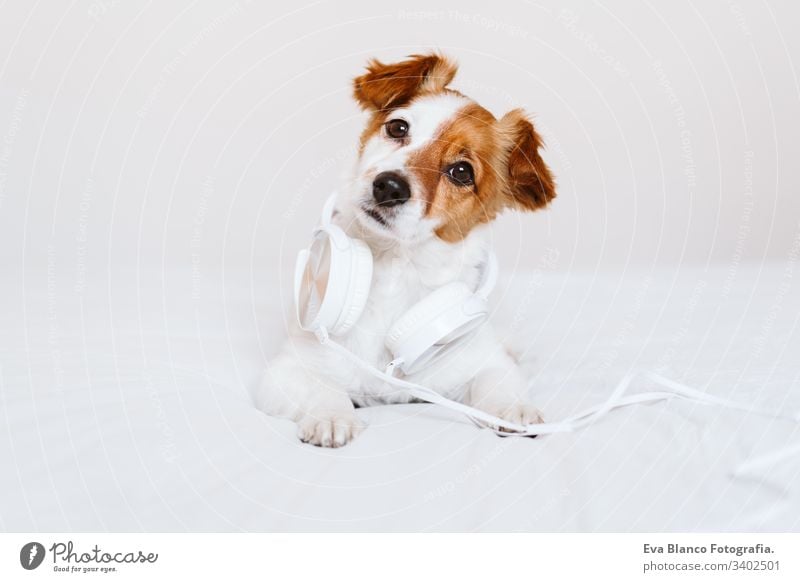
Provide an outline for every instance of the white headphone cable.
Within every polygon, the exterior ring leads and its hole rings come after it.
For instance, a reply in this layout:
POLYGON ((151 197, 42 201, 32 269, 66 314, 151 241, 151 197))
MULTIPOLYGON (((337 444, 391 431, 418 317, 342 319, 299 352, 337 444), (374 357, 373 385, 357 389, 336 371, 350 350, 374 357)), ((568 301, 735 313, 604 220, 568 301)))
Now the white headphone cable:
POLYGON ((772 410, 748 406, 731 400, 711 395, 651 372, 634 371, 628 374, 621 380, 613 392, 604 403, 591 407, 564 420, 550 423, 523 425, 511 422, 465 404, 449 399, 426 387, 393 376, 377 369, 354 354, 343 346, 332 340, 324 328, 320 328, 314 333, 320 342, 350 361, 362 370, 387 383, 407 390, 409 394, 421 400, 444 406, 467 416, 474 421, 487 425, 497 433, 502 435, 531 436, 573 431, 594 423, 614 409, 637 404, 641 404, 669 399, 676 397, 708 405, 712 404, 778 419, 800 422, 800 414, 783 414, 772 410), (668 391, 655 391, 626 395, 633 379, 638 376, 643 376, 664 387, 668 391))

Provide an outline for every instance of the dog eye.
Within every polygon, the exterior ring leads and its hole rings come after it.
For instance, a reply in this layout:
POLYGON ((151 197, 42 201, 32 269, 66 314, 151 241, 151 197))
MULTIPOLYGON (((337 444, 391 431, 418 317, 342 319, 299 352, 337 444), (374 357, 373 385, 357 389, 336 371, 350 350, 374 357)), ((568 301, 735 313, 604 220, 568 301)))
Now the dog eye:
POLYGON ((451 181, 457 185, 462 186, 469 186, 474 184, 474 172, 472 166, 467 162, 457 162, 449 167, 446 172, 446 174, 451 181))
POLYGON ((386 132, 388 136, 394 139, 400 139, 406 137, 408 134, 409 126, 407 122, 401 119, 393 119, 385 123, 386 132))

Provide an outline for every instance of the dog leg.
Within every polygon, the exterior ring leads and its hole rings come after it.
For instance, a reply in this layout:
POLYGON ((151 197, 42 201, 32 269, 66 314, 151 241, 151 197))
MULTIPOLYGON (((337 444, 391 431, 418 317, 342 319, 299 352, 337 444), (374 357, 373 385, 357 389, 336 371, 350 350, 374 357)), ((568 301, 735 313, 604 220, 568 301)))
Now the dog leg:
POLYGON ((465 400, 467 404, 508 421, 524 425, 544 422, 542 414, 535 406, 528 401, 524 379, 518 366, 512 361, 510 357, 506 356, 509 361, 488 367, 479 372, 472 381, 466 394, 465 400))
POLYGON ((313 375, 292 355, 280 354, 265 372, 256 400, 258 408, 267 414, 289 418, 298 424, 298 437, 304 442, 323 447, 339 447, 348 443, 360 433, 364 426, 356 415, 354 406, 346 391, 332 385, 313 375))

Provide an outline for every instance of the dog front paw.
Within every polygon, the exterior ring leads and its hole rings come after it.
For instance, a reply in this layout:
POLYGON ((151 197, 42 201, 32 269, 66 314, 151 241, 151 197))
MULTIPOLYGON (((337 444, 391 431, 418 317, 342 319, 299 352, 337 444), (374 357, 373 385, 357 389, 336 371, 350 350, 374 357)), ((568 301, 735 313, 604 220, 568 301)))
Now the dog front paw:
POLYGON ((298 424, 298 436, 303 442, 322 447, 337 448, 345 445, 355 438, 363 429, 364 425, 355 414, 347 412, 342 413, 306 414, 298 424))
MULTIPOLYGON (((544 422, 544 418, 540 410, 531 404, 519 402, 509 405, 498 405, 486 411, 504 420, 520 425, 539 424, 544 422)), ((501 431, 511 433, 517 432, 512 430, 501 427, 497 427, 501 431)))

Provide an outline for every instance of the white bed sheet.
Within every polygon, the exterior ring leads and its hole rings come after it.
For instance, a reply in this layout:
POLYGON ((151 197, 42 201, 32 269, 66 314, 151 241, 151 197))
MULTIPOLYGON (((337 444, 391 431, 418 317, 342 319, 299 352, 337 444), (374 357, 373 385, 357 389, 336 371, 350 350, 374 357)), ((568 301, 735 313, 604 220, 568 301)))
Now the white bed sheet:
MULTIPOLYGON (((287 296, 274 281, 253 279, 247 270, 202 277, 190 270, 116 270, 112 276, 95 276, 76 287, 74 273, 29 269, 24 278, 4 281, 0 361, 0 523, 2 530, 222 531, 345 531, 492 530, 557 531, 800 530, 800 457, 746 476, 734 477, 732 469, 747 459, 800 439, 798 425, 676 400, 619 411, 581 432, 536 438, 500 438, 453 413, 425 404, 385 406, 357 410, 370 427, 350 446, 332 451, 299 444, 292 422, 266 417, 252 407, 250 391, 266 358, 274 353, 283 334, 287 296)), ((537 402, 551 420, 601 401, 631 369, 649 369, 727 397, 785 409, 799 409, 800 293, 791 262, 765 265, 592 273, 515 273, 496 297, 493 317, 505 340, 519 352, 537 402)), ((652 388, 638 381, 635 389, 652 388)))

